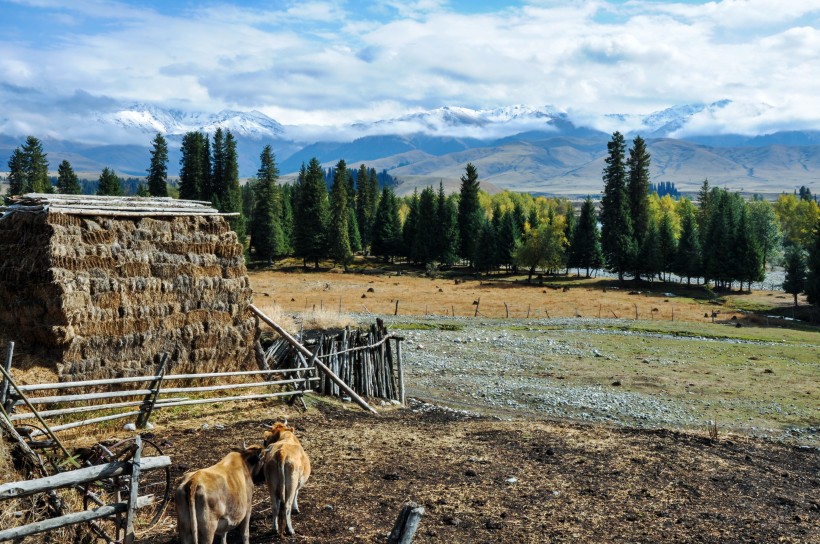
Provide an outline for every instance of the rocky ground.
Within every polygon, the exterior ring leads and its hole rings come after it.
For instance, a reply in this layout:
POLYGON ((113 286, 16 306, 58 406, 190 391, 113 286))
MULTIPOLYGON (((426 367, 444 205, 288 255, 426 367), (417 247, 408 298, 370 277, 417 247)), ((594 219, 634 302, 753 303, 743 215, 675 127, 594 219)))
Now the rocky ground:
MULTIPOLYGON (((390 321, 396 327, 421 324, 431 326, 398 331, 405 337, 404 360, 409 392, 419 397, 505 417, 538 417, 561 418, 649 429, 675 429, 706 430, 710 424, 711 404, 729 405, 731 399, 704 399, 695 394, 688 399, 625 389, 615 375, 603 383, 583 384, 573 380, 565 361, 597 360, 616 374, 621 368, 617 357, 598 349, 594 337, 609 337, 609 341, 661 343, 665 340, 680 340, 675 336, 648 332, 612 329, 613 320, 588 319, 514 320, 483 321, 472 318, 395 318, 390 321), (458 330, 440 330, 442 326, 458 330)), ((777 428, 757 426, 755 419, 720 423, 725 429, 765 438, 797 442, 805 445, 820 446, 820 404, 814 404, 814 409, 791 408, 806 424, 777 428)), ((727 338, 689 337, 687 341, 695 350, 699 344, 726 350, 774 347, 776 343, 727 338)), ((666 357, 644 358, 642 364, 668 367, 671 373, 684 364, 673 354, 666 357)), ((770 412, 773 418, 788 409, 765 401, 748 407, 762 416, 770 412)))

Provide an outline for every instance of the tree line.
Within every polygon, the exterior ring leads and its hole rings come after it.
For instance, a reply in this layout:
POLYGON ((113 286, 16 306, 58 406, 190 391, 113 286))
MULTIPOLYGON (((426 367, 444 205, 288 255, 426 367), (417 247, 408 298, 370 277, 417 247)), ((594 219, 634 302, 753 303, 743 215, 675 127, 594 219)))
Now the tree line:
MULTIPOLYGON (((476 166, 467 163, 458 193, 446 194, 442 183, 437 189, 429 186, 406 197, 396 197, 388 178, 365 165, 350 170, 344 160, 327 170, 314 158, 301 168, 294 184, 281 184, 275 156, 270 145, 263 148, 256 176, 240 187, 235 139, 230 131, 217 130, 211 139, 203 132, 189 132, 182 139, 179 182, 175 188, 167 182, 168 148, 161 133, 154 138, 145 184, 138 183, 134 193, 209 201, 220 211, 235 214, 228 218, 252 260, 270 262, 291 255, 315 266, 328 258, 347 269, 354 253, 363 252, 391 261, 399 259, 422 266, 435 267, 462 264, 480 272, 525 270, 530 280, 537 271, 551 273, 573 269, 588 276, 601 267, 617 274, 620 279, 668 279, 672 275, 725 288, 742 287, 764 279, 767 265, 782 261, 787 273, 783 289, 795 296, 804 291, 814 304, 820 299, 820 240, 817 233, 820 208, 809 190, 780 195, 775 203, 710 186, 705 179, 695 201, 680 196, 671 184, 651 185, 649 175, 650 155, 642 138, 636 136, 629 150, 621 133, 615 132, 608 144, 600 202, 587 196, 577 211, 567 199, 539 197, 506 191, 492 196, 482 191, 476 166)), ((83 187, 66 160, 60 164, 55 185, 49 180, 46 156, 39 140, 30 136, 9 158, 9 194, 28 192, 80 193, 83 187)), ((97 194, 123 194, 123 182, 107 167, 98 179, 97 194)))

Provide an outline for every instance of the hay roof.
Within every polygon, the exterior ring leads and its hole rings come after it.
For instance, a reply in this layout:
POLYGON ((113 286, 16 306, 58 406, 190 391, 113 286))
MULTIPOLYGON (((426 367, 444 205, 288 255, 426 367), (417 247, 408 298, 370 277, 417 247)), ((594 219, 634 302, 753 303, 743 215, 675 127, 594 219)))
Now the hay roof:
POLYGON ((106 196, 28 193, 24 195, 13 196, 8 199, 9 204, 0 208, 4 217, 14 212, 49 212, 88 216, 148 217, 153 216, 193 216, 216 215, 226 216, 237 215, 236 213, 222 213, 212 207, 210 202, 189 200, 183 200, 166 197, 106 196))

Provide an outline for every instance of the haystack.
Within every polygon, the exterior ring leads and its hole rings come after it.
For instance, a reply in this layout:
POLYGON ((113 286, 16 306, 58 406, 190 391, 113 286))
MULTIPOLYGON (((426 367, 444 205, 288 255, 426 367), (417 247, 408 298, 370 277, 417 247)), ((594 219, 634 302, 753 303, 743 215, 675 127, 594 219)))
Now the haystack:
POLYGON ((248 310, 252 295, 241 246, 224 216, 204 202, 157 198, 29 194, 13 198, 0 219, 0 324, 9 338, 47 357, 63 379, 90 379, 152 372, 163 351, 169 353, 176 372, 202 372, 251 366, 257 322, 248 310))

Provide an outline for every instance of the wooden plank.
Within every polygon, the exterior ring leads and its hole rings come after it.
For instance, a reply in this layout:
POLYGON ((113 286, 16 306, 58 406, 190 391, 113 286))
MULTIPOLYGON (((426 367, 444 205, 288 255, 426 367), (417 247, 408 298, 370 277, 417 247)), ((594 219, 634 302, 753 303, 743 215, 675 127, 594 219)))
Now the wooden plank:
MULTIPOLYGON (((44 418, 60 415, 91 412, 137 406, 142 405, 143 401, 130 401, 129 402, 102 404, 104 405, 79 406, 70 408, 39 411, 40 416, 44 418)), ((28 412, 21 412, 10 415, 11 421, 16 421, 35 418, 36 414, 28 412)), ((157 403, 168 402, 176 400, 187 400, 188 397, 172 397, 165 399, 158 399, 157 403)))
MULTIPOLYGON (((9 381, 4 375, 0 387, 0 405, 5 406, 10 385, 9 381)), ((8 375, 11 376, 11 369, 14 347, 14 342, 12 341, 8 345, 5 363, 5 369, 8 375)))
MULTIPOLYGON (((117 503, 110 505, 102 506, 96 509, 73 513, 10 529, 0 531, 0 542, 9 541, 15 541, 39 533, 57 529, 81 523, 90 522, 95 520, 112 516, 125 511, 128 506, 124 503, 117 503)), ((137 501, 137 508, 145 507, 153 502, 153 497, 139 497, 137 501)))
POLYGON ((49 212, 58 213, 62 213, 68 215, 91 216, 120 217, 131 217, 164 216, 172 217, 181 216, 201 216, 205 215, 226 216, 239 216, 240 212, 210 212, 206 211, 198 212, 172 211, 145 211, 141 212, 125 211, 120 211, 112 209, 78 209, 65 207, 63 208, 51 207, 49 212))
POLYGON ((135 440, 135 444, 137 448, 131 461, 132 468, 131 475, 127 514, 126 515, 126 526, 124 544, 133 544, 135 539, 134 522, 135 513, 137 508, 139 478, 141 469, 141 455, 143 446, 141 436, 136 434, 135 440))
POLYGON ((195 392, 216 391, 234 389, 262 387, 278 385, 284 385, 304 382, 305 380, 301 378, 296 379, 247 383, 231 384, 227 384, 212 386, 184 387, 170 388, 163 389, 162 393, 184 393, 195 392))
MULTIPOLYGON (((23 497, 59 488, 70 487, 104 478, 116 477, 131 471, 131 462, 125 461, 87 467, 36 479, 0 484, 0 500, 23 497)), ((162 456, 143 458, 141 462, 141 470, 145 472, 169 466, 171 462, 170 456, 162 456)))
MULTIPOLYGON (((138 415, 141 411, 131 411, 117 414, 105 416, 54 426, 51 427, 51 431, 54 432, 71 429, 97 423, 138 415)), ((37 430, 31 432, 31 437, 37 436, 47 433, 37 430)), ((66 455, 70 457, 67 453, 66 455)))
POLYGON ((179 406, 202 404, 242 400, 254 400, 305 394, 313 392, 309 390, 303 391, 297 390, 295 391, 289 391, 273 393, 237 396, 214 398, 189 400, 177 402, 159 404, 154 408, 158 409, 170 407, 179 406))
MULTIPOLYGON (((137 390, 120 391, 97 393, 91 393, 70 395, 43 397, 37 397, 29 399, 30 404, 43 404, 69 402, 83 401, 100 399, 115 398, 133 396, 144 396, 152 391, 149 389, 135 389, 137 390)), ((16 400, 15 405, 24 403, 16 400)))
MULTIPOLYGON (((119 378, 93 380, 22 385, 18 386, 20 390, 24 391, 47 390, 56 390, 87 386, 108 385, 142 382, 147 382, 155 380, 160 376, 151 374, 150 376, 138 376, 119 378)), ((278 369, 243 371, 224 372, 193 374, 185 374, 165 375, 163 380, 197 379, 204 378, 238 376, 245 376, 267 374, 277 374, 298 371, 306 371, 315 370, 314 366, 309 368, 289 369, 278 369)))
POLYGON ((405 388, 403 370, 403 366, 401 348, 401 342, 398 338, 396 341, 396 362, 398 374, 399 399, 402 405, 406 405, 405 396, 405 388))

